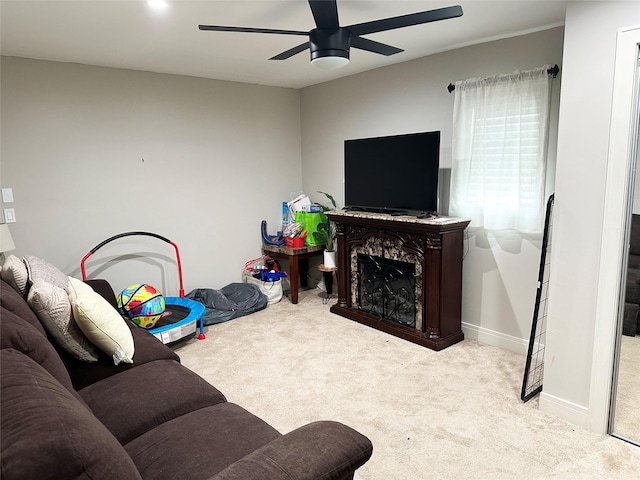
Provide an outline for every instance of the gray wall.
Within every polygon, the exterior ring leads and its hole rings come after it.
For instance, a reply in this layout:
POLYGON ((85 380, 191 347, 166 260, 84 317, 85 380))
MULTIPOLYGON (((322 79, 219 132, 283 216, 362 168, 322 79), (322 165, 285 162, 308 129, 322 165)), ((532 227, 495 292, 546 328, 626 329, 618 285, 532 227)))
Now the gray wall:
MULTIPOLYGON (((316 190, 334 193, 341 207, 344 203, 343 143, 347 139, 436 130, 441 130, 441 167, 451 167, 452 114, 454 97, 446 88, 449 83, 468 78, 534 68, 547 64, 562 64, 563 28, 555 28, 544 31, 451 51, 302 89, 302 148, 304 189, 319 200, 316 190)), ((463 329, 467 338, 475 338, 516 351, 525 352, 532 319, 540 254, 541 236, 526 236, 480 230, 471 233, 466 243, 467 252, 463 265, 463 329)), ((548 181, 550 193, 553 185, 560 82, 560 76, 553 83, 553 92, 548 181)))
MULTIPOLYGON (((197 287, 219 288, 239 279, 244 262, 260 255, 260 220, 267 219, 270 232, 279 229, 281 200, 288 200, 291 192, 301 190, 299 94, 296 90, 107 68, 3 57, 1 75, 2 120, 1 185, 13 188, 17 223, 10 225, 19 255, 34 254, 49 260, 68 274, 79 275, 80 260, 91 248, 112 235, 127 231, 150 231, 166 237, 180 246, 186 291, 197 287)), ((167 295, 178 295, 176 267, 166 263, 173 259, 173 249, 165 243, 142 238, 119 242, 97 252, 87 265, 102 253, 111 264, 94 264, 95 273, 114 282, 114 290, 142 280, 155 285, 167 295), (128 262, 118 256, 138 252, 148 253, 128 262)))
MULTIPOLYGON (((595 342, 612 340, 594 337, 600 263, 612 98, 617 30, 622 27, 640 24, 640 4, 636 2, 570 2, 566 14, 564 54, 558 146, 554 231, 549 309, 549 333, 547 337, 544 389, 540 399, 540 408, 585 426, 589 425, 592 368, 608 367, 611 359, 593 358, 595 342)), ((615 161, 626 162, 626 157, 615 161)))

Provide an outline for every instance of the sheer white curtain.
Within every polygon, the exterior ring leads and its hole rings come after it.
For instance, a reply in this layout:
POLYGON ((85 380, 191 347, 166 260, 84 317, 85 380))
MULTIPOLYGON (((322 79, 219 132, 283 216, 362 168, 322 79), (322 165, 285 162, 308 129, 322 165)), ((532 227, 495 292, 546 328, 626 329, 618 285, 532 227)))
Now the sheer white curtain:
POLYGON ((511 229, 526 233, 539 233, 543 230, 544 211, 544 195, 550 95, 550 77, 546 66, 535 70, 515 72, 511 74, 465 80, 455 83, 454 121, 453 131, 450 215, 471 218, 470 225, 487 229, 511 229))

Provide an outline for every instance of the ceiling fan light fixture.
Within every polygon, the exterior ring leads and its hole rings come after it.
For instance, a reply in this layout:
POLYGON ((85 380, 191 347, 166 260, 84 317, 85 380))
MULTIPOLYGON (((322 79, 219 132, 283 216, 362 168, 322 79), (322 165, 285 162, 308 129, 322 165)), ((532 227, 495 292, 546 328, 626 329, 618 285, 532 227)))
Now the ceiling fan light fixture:
POLYGON ((309 32, 309 43, 311 63, 318 68, 326 70, 334 70, 346 66, 349 62, 349 53, 351 37, 350 32, 345 29, 340 28, 336 29, 314 29, 309 32))
POLYGON ((348 52, 336 52, 339 54, 337 56, 335 52, 316 52, 318 55, 311 59, 311 64, 323 70, 333 70, 341 68, 345 66, 349 63, 349 57, 348 52), (322 55, 322 53, 327 53, 327 55, 322 55))

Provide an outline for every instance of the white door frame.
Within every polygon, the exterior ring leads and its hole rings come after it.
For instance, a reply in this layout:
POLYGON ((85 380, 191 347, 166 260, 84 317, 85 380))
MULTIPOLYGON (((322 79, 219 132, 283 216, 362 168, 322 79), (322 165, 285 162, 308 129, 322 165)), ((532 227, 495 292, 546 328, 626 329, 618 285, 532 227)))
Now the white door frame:
POLYGON ((608 158, 601 254, 593 349, 589 406, 589 430, 604 434, 608 433, 609 416, 614 362, 617 340, 618 311, 619 313, 622 272, 621 260, 626 250, 624 242, 627 225, 627 208, 630 194, 628 186, 631 169, 631 155, 633 143, 637 137, 637 132, 633 132, 635 123, 634 118, 635 82, 637 67, 638 50, 640 43, 640 26, 622 28, 618 32, 617 39, 608 158))

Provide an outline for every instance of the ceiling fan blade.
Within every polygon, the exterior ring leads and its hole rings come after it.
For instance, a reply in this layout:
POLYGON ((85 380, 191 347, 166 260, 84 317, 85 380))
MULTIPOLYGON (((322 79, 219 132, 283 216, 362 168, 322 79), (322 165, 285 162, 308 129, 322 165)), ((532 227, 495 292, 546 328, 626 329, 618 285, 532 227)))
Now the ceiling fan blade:
POLYGON ((305 50, 309 49, 309 41, 299 45, 279 54, 275 56, 270 58, 269 60, 284 60, 289 58, 305 50))
POLYGON ((393 55, 405 51, 399 48, 388 45, 361 37, 355 36, 351 36, 351 47, 357 48, 375 53, 381 54, 387 56, 393 55))
POLYGON ((352 25, 347 28, 351 31, 354 36, 379 32, 432 22, 462 16, 463 12, 461 6, 451 6, 427 11, 395 17, 352 25))
POLYGON ((271 29, 244 27, 223 26, 209 25, 198 25, 199 30, 208 31, 242 32, 247 33, 257 33, 276 34, 297 35, 301 35, 308 36, 308 32, 288 30, 271 29))
POLYGON ((336 0, 309 0, 309 4, 317 27, 319 29, 338 29, 339 27, 338 13, 337 9, 336 0))

